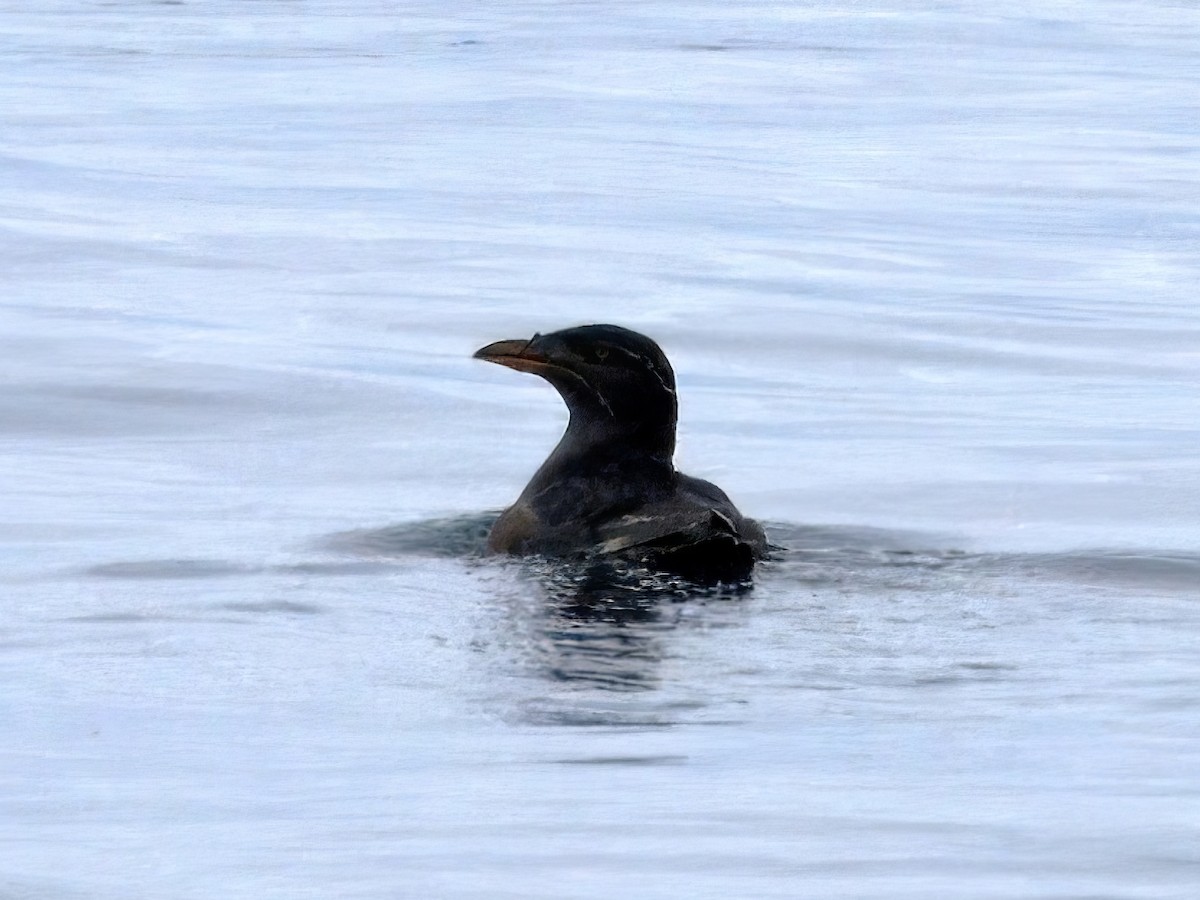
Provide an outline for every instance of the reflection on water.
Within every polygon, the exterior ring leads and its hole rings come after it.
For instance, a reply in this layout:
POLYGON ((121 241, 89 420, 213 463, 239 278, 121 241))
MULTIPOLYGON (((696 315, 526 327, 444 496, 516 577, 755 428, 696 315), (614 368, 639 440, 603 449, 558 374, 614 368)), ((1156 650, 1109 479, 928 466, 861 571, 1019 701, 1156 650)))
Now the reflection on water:
MULTIPOLYGON (((529 651, 533 668, 549 679, 613 691, 650 690, 658 685, 657 667, 664 655, 663 640, 676 625, 678 605, 686 601, 734 600, 751 590, 751 584, 704 586, 621 559, 555 560, 536 558, 492 561, 512 567, 519 596, 510 606, 511 615, 524 621, 512 624, 512 631, 529 635, 529 651)), ((381 559, 395 559, 409 556, 446 557, 480 560, 486 553, 486 539, 496 512, 419 521, 334 535, 322 544, 338 552, 381 559)))
POLYGON ((668 651, 665 645, 679 622, 680 604, 735 600, 752 590, 749 584, 708 587, 688 584, 680 579, 613 561, 602 561, 565 565, 539 559, 526 567, 524 579, 540 597, 534 613, 539 640, 536 644, 539 668, 549 677, 563 682, 578 682, 606 690, 648 690, 658 686, 658 665, 668 651))
MULTIPOLYGON (((1160 589, 1196 590, 1199 586, 1200 556, 1164 556, 1096 551, 1061 554, 978 554, 938 545, 950 543, 937 535, 849 526, 807 526, 770 522, 767 527, 775 548, 771 559, 759 567, 753 582, 708 588, 618 560, 486 559, 484 544, 494 512, 406 523, 336 535, 322 542, 327 549, 380 562, 415 557, 457 557, 507 576, 495 584, 505 633, 523 636, 520 665, 560 689, 528 701, 522 718, 536 723, 564 725, 659 726, 675 723, 679 711, 654 703, 609 703, 602 698, 608 692, 654 692, 663 686, 661 669, 679 629, 724 619, 721 605, 753 602, 756 585, 781 602, 803 607, 814 590, 855 597, 905 596, 913 599, 878 610, 874 627, 921 627, 929 610, 922 609, 922 596, 943 607, 946 597, 962 591, 963 620, 978 621, 980 614, 972 597, 990 585, 1069 585, 1115 584, 1160 589)), ((817 606, 811 610, 813 631, 834 634, 843 626, 829 616, 871 615, 817 606)), ((986 678, 1011 668, 1011 663, 991 660, 955 664, 952 681, 966 672, 986 678)), ((875 636, 881 655, 893 654, 899 637, 875 636)), ((914 676, 922 684, 943 683, 949 676, 941 671, 914 676)))
POLYGON ((537 644, 536 663, 545 676, 563 682, 574 682, 605 690, 651 690, 658 686, 658 667, 664 655, 664 632, 662 614, 655 601, 647 600, 614 616, 593 617, 594 606, 581 619, 578 606, 557 607, 551 602, 535 626, 541 638, 537 644))

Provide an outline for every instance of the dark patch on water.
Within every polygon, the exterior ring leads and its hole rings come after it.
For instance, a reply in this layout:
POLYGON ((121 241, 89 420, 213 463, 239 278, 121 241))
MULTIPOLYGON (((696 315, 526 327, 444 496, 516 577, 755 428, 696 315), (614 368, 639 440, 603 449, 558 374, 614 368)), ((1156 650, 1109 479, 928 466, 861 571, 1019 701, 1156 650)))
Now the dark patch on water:
MULTIPOLYGON (((541 677, 569 689, 577 688, 625 694, 656 691, 662 684, 662 662, 670 656, 670 636, 680 626, 685 611, 738 601, 750 592, 750 584, 699 586, 675 577, 614 561, 572 563, 536 558, 512 566, 517 576, 510 603, 511 632, 529 635, 523 661, 541 677)), ((626 705, 607 715, 607 704, 580 709, 572 701, 564 710, 538 706, 530 721, 545 723, 624 727, 647 724, 646 716, 653 716, 653 724, 670 724, 676 720, 675 712, 660 709, 632 711, 626 705)))
POLYGON ((554 763, 568 765, 625 766, 637 767, 671 765, 685 765, 688 761, 688 757, 684 755, 648 755, 644 756, 621 756, 601 757, 569 758, 550 760, 554 763))
POLYGON ((783 41, 771 40, 730 38, 712 43, 685 43, 677 45, 678 49, 691 52, 765 51, 787 51, 801 53, 850 53, 861 52, 862 48, 841 47, 830 45, 818 45, 800 44, 783 41))
POLYGON ((1171 591, 1193 591, 1200 598, 1200 554, 1154 552, 1148 551, 1090 550, 1063 554, 987 554, 973 558, 973 564, 985 571, 1018 572, 1034 577, 1051 577, 1077 583, 1104 586, 1138 587, 1171 591))
POLYGON ((278 613, 311 615, 325 612, 324 608, 318 605, 292 601, 281 600, 279 601, 244 602, 230 602, 219 604, 220 608, 236 612, 240 612, 260 614, 271 614, 278 613))
POLYGON ((522 711, 522 720, 528 724, 539 726, 582 727, 597 729, 611 728, 622 731, 667 729, 679 725, 681 720, 650 710, 634 708, 624 705, 608 707, 597 704, 558 706, 543 700, 527 704, 522 711))
POLYGON ((1064 581, 1084 585, 1132 587, 1173 591, 1196 591, 1200 597, 1200 553, 1091 549, 1049 554, 1027 553, 973 553, 944 546, 950 542, 942 536, 914 532, 890 531, 866 527, 802 526, 770 522, 767 529, 776 548, 771 562, 764 566, 760 577, 806 585, 843 583, 847 578, 886 579, 902 586, 906 573, 921 576, 970 576, 1064 581))
POLYGON ((86 569, 83 574, 100 577, 118 579, 183 579, 223 577, 253 573, 261 570, 260 568, 219 560, 191 559, 160 559, 156 560, 126 561, 95 565, 86 569))
POLYGON ((395 571, 397 567, 396 562, 378 561, 365 561, 343 562, 307 562, 274 566, 270 567, 270 571, 286 574, 333 576, 354 576, 390 573, 395 571))
POLYGON ((476 558, 485 555, 488 534, 500 511, 489 511, 481 513, 436 518, 392 525, 371 529, 360 529, 336 534, 319 541, 323 548, 352 555, 374 557, 395 557, 476 558))
POLYGON ((209 616, 123 611, 108 612, 64 617, 58 621, 75 623, 94 624, 138 624, 172 622, 201 623, 211 624, 217 622, 224 624, 237 624, 238 620, 227 618, 214 618, 209 616))
POLYGON ((965 669, 970 671, 985 672, 997 671, 995 672, 1017 671, 1018 667, 1014 665, 999 663, 988 661, 983 661, 979 662, 962 662, 957 664, 959 668, 965 669))
POLYGON ((158 559, 126 561, 99 564, 84 569, 82 574, 110 579, 149 580, 170 580, 216 578, 267 573, 328 576, 356 576, 394 572, 397 567, 396 562, 376 561, 318 561, 266 566, 219 560, 189 559, 158 559))

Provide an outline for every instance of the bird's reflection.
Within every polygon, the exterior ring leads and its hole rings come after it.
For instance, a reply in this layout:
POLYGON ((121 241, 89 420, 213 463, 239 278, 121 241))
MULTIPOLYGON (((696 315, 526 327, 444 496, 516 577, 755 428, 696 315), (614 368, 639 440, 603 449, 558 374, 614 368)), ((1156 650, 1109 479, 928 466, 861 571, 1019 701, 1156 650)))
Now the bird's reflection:
MULTIPOLYGON (((644 561, 609 556, 581 561, 531 557, 508 561, 516 574, 515 591, 500 599, 507 605, 506 632, 525 636, 528 660, 537 674, 567 687, 609 691, 651 691, 659 688, 661 663, 668 656, 670 635, 698 604, 734 600, 750 591, 750 582, 707 584, 648 568, 644 561)), ((458 557, 480 566, 495 567, 497 558, 485 556, 486 537, 497 514, 493 512, 427 520, 328 536, 323 545, 340 552, 378 559, 413 557, 458 557)))
POLYGON ((541 595, 533 611, 534 643, 537 667, 545 676, 556 681, 612 691, 649 691, 658 687, 660 666, 668 651, 669 637, 681 621, 686 601, 734 599, 750 589, 749 582, 732 585, 702 586, 614 559, 568 564, 557 561, 529 562, 526 573, 541 595))

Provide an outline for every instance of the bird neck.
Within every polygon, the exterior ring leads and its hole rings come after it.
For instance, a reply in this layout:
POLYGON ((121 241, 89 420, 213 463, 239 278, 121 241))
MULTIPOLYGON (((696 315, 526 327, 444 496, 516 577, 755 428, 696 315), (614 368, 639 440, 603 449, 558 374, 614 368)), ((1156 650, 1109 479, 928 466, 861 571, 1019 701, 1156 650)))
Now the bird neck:
POLYGON ((593 416, 582 417, 572 414, 571 420, 558 444, 529 484, 534 491, 548 483, 560 480, 565 476, 602 479, 606 476, 628 478, 635 473, 654 480, 669 480, 674 472, 675 422, 656 427, 640 424, 618 426, 610 419, 606 421, 593 416))

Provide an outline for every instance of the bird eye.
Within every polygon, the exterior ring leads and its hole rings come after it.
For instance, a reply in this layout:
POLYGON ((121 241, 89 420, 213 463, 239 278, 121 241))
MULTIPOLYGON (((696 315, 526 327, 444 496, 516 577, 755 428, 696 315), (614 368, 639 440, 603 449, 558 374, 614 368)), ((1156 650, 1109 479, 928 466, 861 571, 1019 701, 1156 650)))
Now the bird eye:
POLYGON ((604 360, 608 356, 609 352, 608 348, 604 347, 598 347, 594 350, 596 357, 600 360, 604 360))

